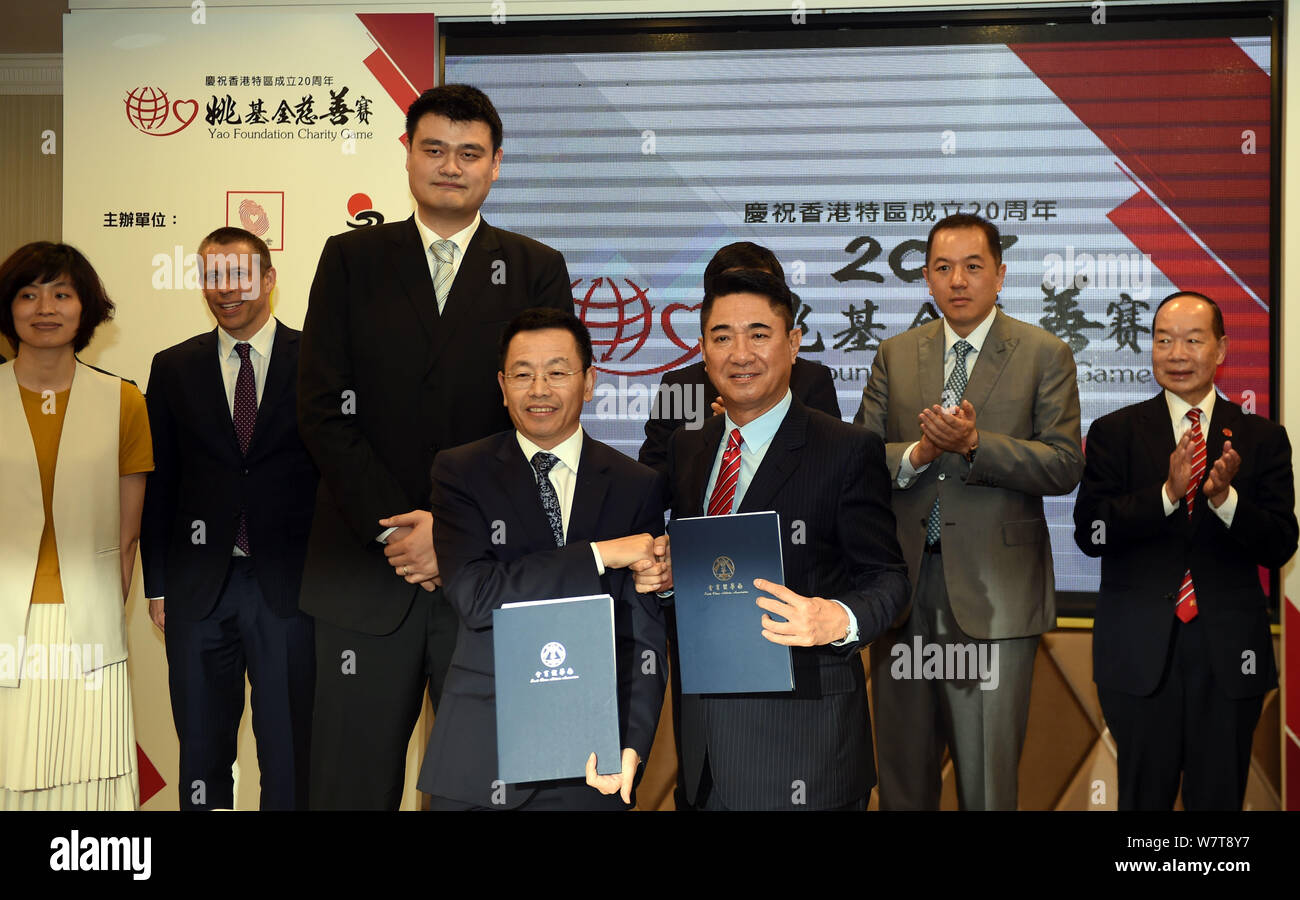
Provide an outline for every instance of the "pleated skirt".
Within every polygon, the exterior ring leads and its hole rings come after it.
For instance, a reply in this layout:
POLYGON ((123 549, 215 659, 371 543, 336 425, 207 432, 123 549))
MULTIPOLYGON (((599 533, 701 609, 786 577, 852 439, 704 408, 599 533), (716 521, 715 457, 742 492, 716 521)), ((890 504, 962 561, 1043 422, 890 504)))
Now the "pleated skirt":
POLYGON ((133 810, 139 807, 139 794, 133 714, 126 660, 104 666, 86 676, 76 662, 94 649, 69 644, 64 604, 32 604, 27 623, 24 673, 17 688, 0 688, 0 810, 133 810))

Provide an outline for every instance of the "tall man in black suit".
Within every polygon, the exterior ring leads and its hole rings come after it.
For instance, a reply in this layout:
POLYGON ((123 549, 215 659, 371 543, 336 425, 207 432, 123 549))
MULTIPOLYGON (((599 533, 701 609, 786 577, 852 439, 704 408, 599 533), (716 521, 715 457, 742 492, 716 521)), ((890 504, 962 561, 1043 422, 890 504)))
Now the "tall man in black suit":
MULTIPOLYGON (((702 361, 664 373, 649 417, 644 427, 646 436, 638 456, 640 462, 659 471, 665 471, 668 443, 672 434, 679 427, 699 428, 708 416, 721 411, 719 391, 710 379, 702 361)), ((841 413, 830 368, 820 363, 797 357, 791 369, 790 388, 793 394, 807 406, 839 418, 841 413)), ((784 270, 772 250, 745 240, 727 245, 717 251, 706 267, 703 278, 706 293, 717 274, 734 269, 755 269, 765 271, 784 281, 784 270)))
POLYGON ((654 562, 653 536, 663 534, 662 488, 656 473, 583 433, 578 420, 595 384, 589 331, 575 315, 551 309, 534 309, 518 315, 503 332, 498 382, 515 428, 439 454, 433 469, 433 516, 445 595, 460 619, 458 639, 419 785, 433 796, 433 809, 620 809, 630 802, 634 779, 653 742, 664 695, 664 621, 658 598, 638 593, 629 567, 645 568, 654 562), (619 728, 623 747, 621 775, 598 776, 595 758, 587 760, 588 779, 506 785, 497 780, 497 746, 492 613, 503 604, 602 593, 614 597, 619 728))
POLYGON ((181 809, 232 808, 238 726, 243 711, 245 671, 252 686, 252 713, 261 778, 261 809, 301 809, 306 807, 315 655, 312 620, 298 610, 298 597, 318 475, 298 433, 295 384, 300 334, 271 317, 270 297, 277 278, 266 243, 243 228, 224 227, 209 234, 198 247, 205 274, 204 295, 219 327, 158 353, 152 362, 147 397, 155 463, 146 492, 141 539, 145 589, 154 623, 164 631, 172 706, 180 744, 179 793, 181 809))
POLYGON ((1118 748, 1119 809, 1172 809, 1181 784, 1184 808, 1191 810, 1242 808, 1254 734, 1264 696, 1278 681, 1258 567, 1281 568, 1296 550, 1298 534, 1290 444, 1285 429, 1215 394, 1214 377, 1228 350, 1223 321, 1218 305, 1205 295, 1180 291, 1163 300, 1153 319, 1153 370, 1163 393, 1095 420, 1088 433, 1085 473, 1075 506, 1075 541, 1086 555, 1102 558, 1102 579, 1094 626, 1093 671, 1104 716, 1118 748))
POLYGON ((859 650, 886 629, 903 608, 908 592, 906 569, 897 543, 881 438, 805 406, 790 393, 790 373, 802 334, 794 327, 791 295, 782 280, 763 272, 741 270, 718 275, 700 307, 703 353, 707 374, 718 387, 727 411, 695 431, 679 429, 669 443, 668 470, 674 518, 771 510, 781 513, 785 586, 758 579, 753 584, 762 591, 754 623, 768 640, 793 647, 795 690, 788 694, 728 695, 682 695, 681 728, 687 799, 700 809, 865 809, 875 775, 864 673, 859 650))
POLYGON ((524 308, 542 305, 572 312, 571 281, 560 253, 528 238, 492 227, 478 214, 502 161, 500 120, 488 97, 467 85, 445 85, 423 93, 408 110, 406 167, 418 212, 410 219, 333 236, 325 244, 310 294, 299 374, 301 434, 322 473, 300 606, 317 618, 317 688, 313 727, 311 803, 314 808, 398 808, 402 792, 406 748, 426 689, 436 706, 455 640, 457 618, 442 596, 429 507, 430 467, 438 452, 510 427, 495 378, 497 342, 506 322, 524 308))

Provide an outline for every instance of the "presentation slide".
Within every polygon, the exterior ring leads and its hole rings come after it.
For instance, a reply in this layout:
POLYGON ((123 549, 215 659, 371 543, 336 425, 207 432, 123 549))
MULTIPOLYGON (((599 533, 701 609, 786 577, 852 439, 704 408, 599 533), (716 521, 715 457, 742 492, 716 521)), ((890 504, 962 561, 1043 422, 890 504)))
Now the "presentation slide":
MULTIPOLYGON (((719 246, 750 240, 773 249, 796 296, 802 355, 831 367, 844 419, 854 418, 879 342, 937 316, 923 277, 925 239, 932 224, 951 213, 978 213, 1000 228, 1008 275, 999 301, 1005 313, 1057 334, 1074 352, 1085 434, 1094 418, 1158 392, 1151 370, 1151 323, 1158 300, 1177 289, 1207 292, 1223 306, 1232 343, 1218 386, 1229 398, 1262 415, 1270 413, 1271 40, 1264 34, 1097 41, 762 48, 697 49, 672 41, 643 42, 645 49, 611 52, 562 53, 490 52, 491 37, 458 40, 448 28, 444 81, 477 84, 493 98, 505 122, 504 159, 483 216, 561 249, 568 263, 576 306, 595 339, 598 385, 583 422, 589 433, 635 457, 662 372, 697 361, 702 270, 719 246)), ((1100 567, 1073 545, 1073 494, 1046 500, 1058 590, 1087 594, 1097 589, 1100 567)), ((674 400, 689 419, 709 414, 691 397, 674 400)))

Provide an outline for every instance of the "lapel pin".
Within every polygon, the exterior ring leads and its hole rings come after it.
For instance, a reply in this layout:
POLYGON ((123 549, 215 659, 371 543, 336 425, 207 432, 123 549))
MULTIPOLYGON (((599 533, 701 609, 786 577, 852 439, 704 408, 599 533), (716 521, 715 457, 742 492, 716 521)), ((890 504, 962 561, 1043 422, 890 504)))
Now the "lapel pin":
POLYGON ((1232 438, 1232 432, 1230 428, 1222 428, 1222 433, 1225 438, 1232 438))

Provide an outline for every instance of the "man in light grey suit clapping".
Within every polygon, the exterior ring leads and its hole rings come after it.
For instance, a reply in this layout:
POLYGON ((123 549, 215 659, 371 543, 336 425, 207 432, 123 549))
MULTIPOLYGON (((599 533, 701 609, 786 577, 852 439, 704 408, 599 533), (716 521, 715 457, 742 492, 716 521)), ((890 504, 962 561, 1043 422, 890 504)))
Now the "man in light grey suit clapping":
POLYGON ((960 806, 964 809, 1016 809, 1018 764, 1026 727, 1033 666, 1039 635, 1055 624, 1053 565, 1042 496, 1066 494, 1077 485, 1083 471, 1076 369, 1070 349, 1052 334, 1009 317, 995 307, 1006 272, 998 228, 975 215, 952 215, 935 224, 927 242, 925 280, 944 317, 885 340, 878 351, 855 422, 884 437, 898 531, 913 590, 909 611, 871 646, 872 690, 876 715, 881 809, 938 809, 943 746, 948 744, 954 760, 960 806))

